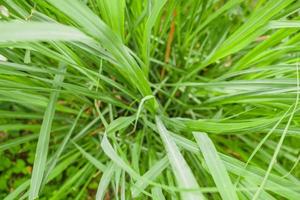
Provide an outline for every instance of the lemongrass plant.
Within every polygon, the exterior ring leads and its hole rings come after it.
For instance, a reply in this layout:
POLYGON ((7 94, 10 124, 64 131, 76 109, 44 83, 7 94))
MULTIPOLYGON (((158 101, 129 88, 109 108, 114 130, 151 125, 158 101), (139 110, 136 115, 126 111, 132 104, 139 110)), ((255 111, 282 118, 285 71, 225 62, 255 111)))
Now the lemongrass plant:
POLYGON ((0 8, 0 199, 10 200, 15 199, 77 199, 103 199, 206 200, 247 200, 300 199, 300 168, 299 85, 300 2, 295 0, 150 0, 146 1, 134 0, 1 0, 0 8))

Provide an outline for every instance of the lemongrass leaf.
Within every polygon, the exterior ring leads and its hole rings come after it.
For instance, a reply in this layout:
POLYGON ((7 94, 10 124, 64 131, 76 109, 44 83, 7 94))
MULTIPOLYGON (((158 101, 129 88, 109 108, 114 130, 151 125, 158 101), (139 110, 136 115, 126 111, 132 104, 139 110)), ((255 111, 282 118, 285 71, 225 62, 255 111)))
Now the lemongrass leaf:
MULTIPOLYGON (((38 197, 40 188, 41 186, 45 171, 47 159, 49 142, 50 138, 50 134, 52 126, 52 122, 54 117, 55 111, 55 107, 59 92, 55 91, 51 93, 48 105, 45 112, 42 125, 40 131, 39 137, 37 145, 35 157, 32 174, 29 193, 29 199, 35 199, 38 197)), ((59 88, 63 81, 64 76, 62 75, 56 75, 54 80, 54 84, 53 87, 55 88, 59 88)), ((64 72, 66 69, 65 65, 61 65, 60 68, 61 72, 64 72)))
POLYGON ((232 183, 228 173, 223 163, 218 154, 217 150, 216 150, 214 145, 211 140, 206 133, 200 132, 194 132, 193 134, 195 139, 203 155, 209 170, 213 178, 221 196, 223 200, 231 200, 238 199, 238 197, 236 193, 234 185, 232 183))
POLYGON ((187 199, 205 199, 201 192, 200 193, 199 186, 190 168, 183 157, 179 150, 179 149, 167 130, 158 116, 156 116, 156 123, 158 131, 162 140, 168 156, 168 158, 174 174, 176 178, 178 186, 185 189, 195 190, 199 190, 199 191, 181 191, 181 197, 187 199))

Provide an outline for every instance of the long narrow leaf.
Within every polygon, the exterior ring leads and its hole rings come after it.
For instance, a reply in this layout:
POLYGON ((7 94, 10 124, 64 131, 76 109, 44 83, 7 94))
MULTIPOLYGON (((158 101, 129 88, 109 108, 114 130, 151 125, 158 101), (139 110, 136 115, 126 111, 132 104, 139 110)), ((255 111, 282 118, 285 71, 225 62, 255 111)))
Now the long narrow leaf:
POLYGON ((104 173, 103 173, 99 184, 98 187, 96 195, 96 200, 102 200, 105 194, 107 188, 110 182, 115 171, 117 166, 112 162, 111 162, 104 171, 104 173))
POLYGON ((193 134, 201 151, 203 155, 210 172, 213 178, 221 196, 223 200, 238 200, 237 193, 236 195, 235 189, 231 181, 227 171, 221 159, 219 158, 218 153, 214 146, 214 145, 211 140, 207 135, 206 133, 198 132, 194 132, 193 134))
MULTIPOLYGON (((32 200, 37 198, 39 194, 39 192, 44 175, 45 170, 46 166, 48 152, 48 148, 52 123, 54 117, 55 111, 55 107, 56 103, 59 93, 58 91, 55 91, 51 93, 48 105, 45 112, 42 125, 41 128, 37 145, 34 163, 31 180, 29 194, 29 199, 32 200)), ((65 75, 59 74, 55 76, 54 83, 53 87, 56 89, 59 89, 62 83, 65 75)), ((65 72, 66 68, 63 64, 60 67, 61 72, 65 72)))
POLYGON ((182 188, 187 189, 198 190, 200 191, 181 191, 181 195, 182 199, 191 200, 201 199, 205 199, 205 198, 199 189, 199 186, 190 168, 181 154, 178 147, 177 146, 173 140, 171 136, 163 124, 161 120, 157 115, 156 117, 156 123, 158 131, 165 147, 168 157, 170 163, 177 181, 177 184, 182 188))
POLYGON ((153 180, 158 176, 160 175, 163 170, 167 167, 169 162, 167 157, 164 157, 159 161, 154 164, 151 169, 148 170, 142 177, 142 179, 139 179, 133 186, 131 191, 132 193, 132 197, 134 198, 138 196, 142 190, 146 188, 148 186, 148 182, 144 180, 153 180))
POLYGON ((46 22, 0 22, 0 43, 7 42, 14 42, 37 41, 54 41, 52 40, 61 41, 86 41, 91 40, 87 36, 75 28, 59 24, 46 22))

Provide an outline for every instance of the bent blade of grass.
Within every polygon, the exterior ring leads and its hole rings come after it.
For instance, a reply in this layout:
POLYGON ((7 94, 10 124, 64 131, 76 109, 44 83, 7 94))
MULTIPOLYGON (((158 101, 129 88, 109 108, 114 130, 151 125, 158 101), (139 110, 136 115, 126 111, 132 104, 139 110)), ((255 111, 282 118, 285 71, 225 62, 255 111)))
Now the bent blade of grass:
POLYGON ((38 41, 54 41, 52 40, 61 41, 86 41, 90 40, 90 38, 75 28, 55 23, 43 22, 22 22, 15 21, 13 22, 0 22, 0 43, 9 42, 15 42, 38 41))
MULTIPOLYGON (((158 116, 156 116, 156 125, 160 136, 167 152, 168 158, 179 186, 186 189, 199 189, 199 186, 190 168, 181 154, 176 144, 158 116)), ((181 197, 184 199, 188 200, 205 199, 203 195, 200 191, 181 191, 181 197)))
POLYGON ((238 200, 238 198, 234 187, 231 181, 228 173, 225 167, 223 162, 220 158, 216 149, 210 138, 208 137, 206 133, 198 132, 193 132, 194 137, 203 155, 209 170, 213 178, 221 196, 223 200, 238 200))
MULTIPOLYGON (((47 159, 48 149, 52 124, 55 112, 55 107, 56 103, 59 93, 58 91, 53 91, 50 96, 49 102, 45 112, 41 128, 37 145, 35 157, 32 174, 29 192, 29 199, 32 200, 37 198, 39 193, 40 188, 41 186, 45 171, 47 159)), ((55 89, 59 89, 61 84, 63 83, 64 75, 60 74, 59 74, 55 76, 54 81, 53 88, 55 89)), ((61 72, 65 72, 66 70, 66 66, 62 64, 61 63, 60 68, 61 72)))
POLYGON ((142 110, 143 106, 146 101, 150 99, 155 98, 153 95, 149 95, 147 96, 146 96, 143 98, 142 99, 140 102, 137 113, 136 112, 136 116, 133 130, 132 132, 134 132, 136 129, 138 120, 140 116, 140 114, 142 110))

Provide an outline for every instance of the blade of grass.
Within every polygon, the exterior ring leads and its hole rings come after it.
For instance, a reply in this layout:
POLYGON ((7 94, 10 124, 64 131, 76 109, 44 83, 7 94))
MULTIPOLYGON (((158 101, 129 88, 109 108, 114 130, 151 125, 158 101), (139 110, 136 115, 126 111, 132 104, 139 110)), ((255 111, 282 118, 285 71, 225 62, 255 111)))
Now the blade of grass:
POLYGON ((291 123, 297 108, 299 100, 299 95, 300 87, 298 63, 297 64, 297 72, 296 70, 297 78, 297 89, 296 98, 295 102, 294 107, 288 121, 282 134, 277 145, 274 153, 271 160, 265 175, 261 183, 259 188, 256 192, 253 198, 253 200, 254 200, 258 199, 260 194, 264 188, 270 174, 275 163, 280 150, 285 138, 289 127, 291 123))
POLYGON ((169 163, 168 161, 168 157, 165 156, 165 157, 160 160, 153 165, 145 174, 143 174, 142 178, 136 181, 132 187, 131 189, 132 197, 135 198, 147 187, 149 183, 146 181, 144 180, 155 180, 156 177, 160 175, 163 170, 167 167, 169 163))
MULTIPOLYGON (((244 166, 245 170, 253 158, 262 146, 264 144, 274 131, 279 125, 282 121, 287 115, 289 111, 292 107, 292 105, 284 114, 279 120, 273 127, 260 142, 253 151, 245 164, 245 168, 244 166)), ((237 185, 239 181, 241 176, 240 175, 237 179, 236 184, 237 185)))
MULTIPOLYGON (((175 143, 167 130, 158 116, 156 116, 156 122, 157 128, 166 150, 168 157, 170 163, 177 181, 177 184, 181 187, 187 189, 195 189, 199 190, 199 186, 190 168, 181 154, 179 150, 179 149, 175 143)), ((181 197, 188 200, 205 199, 205 198, 201 192, 199 191, 193 192, 195 191, 181 191, 181 197)))
POLYGON ((165 200, 165 198, 162 192, 161 188, 157 187, 153 187, 151 190, 152 195, 153 199, 154 200, 165 200))
POLYGON ((112 162, 110 162, 107 166, 105 170, 104 170, 100 181, 98 187, 96 195, 96 200, 102 200, 104 197, 107 191, 107 188, 112 179, 114 173, 115 173, 117 166, 112 162))
POLYGON ((21 137, 14 139, 4 142, 1 144, 0 145, 0 152, 11 148, 18 145, 25 143, 29 141, 34 140, 38 138, 38 135, 36 134, 34 135, 30 135, 21 137))
POLYGON ((75 28, 59 24, 46 22, 21 22, 0 22, 0 27, 1 31, 0 36, 0 43, 9 42, 14 42, 37 41, 50 41, 54 40, 61 41, 90 41, 89 37, 84 34, 75 28))
POLYGON ((74 142, 72 142, 85 158, 98 169, 103 172, 106 170, 106 166, 103 164, 97 159, 91 155, 87 152, 81 147, 74 142))
MULTIPOLYGON (((50 3, 68 16, 77 24, 81 25, 86 33, 90 35, 100 42, 100 43, 115 59, 114 65, 122 76, 135 88, 137 88, 143 96, 152 95, 152 92, 148 81, 142 70, 132 56, 133 53, 124 45, 119 37, 97 16, 85 5, 81 2, 76 0, 75 1, 71 0, 60 1, 58 0, 48 0, 50 3)), ((150 111, 155 111, 157 106, 154 99, 148 102, 150 111)))
MULTIPOLYGON (((32 200, 38 198, 39 192, 45 172, 47 159, 49 141, 53 118, 54 118, 55 111, 55 107, 59 92, 55 91, 53 92, 52 92, 50 96, 48 105, 45 112, 42 125, 40 131, 39 137, 37 145, 32 174, 29 193, 29 199, 32 200)), ((56 75, 54 80, 54 84, 53 86, 55 89, 59 89, 61 84, 62 84, 64 76, 62 75, 56 75)), ((61 63, 60 68, 61 72, 65 72, 66 70, 66 66, 62 64, 61 63)))
POLYGON ((194 137, 204 157, 206 165, 207 165, 210 172, 213 178, 221 196, 223 200, 237 200, 238 198, 234 187, 231 181, 228 173, 222 161, 219 156, 217 151, 213 143, 206 133, 197 132, 193 132, 194 137))
POLYGON ((138 173, 133 170, 120 156, 116 153, 109 141, 106 134, 105 133, 101 142, 101 146, 106 155, 115 163, 121 168, 127 172, 128 174, 134 178, 136 178, 140 177, 138 173))
POLYGON ((150 13, 149 17, 147 19, 145 26, 143 37, 143 41, 142 56, 145 63, 144 72, 147 76, 149 72, 150 51, 151 45, 150 46, 151 35, 151 31, 158 17, 160 12, 164 6, 167 1, 165 0, 161 0, 159 1, 155 1, 153 8, 150 13))
POLYGON ((71 128, 67 134, 57 150, 54 155, 50 160, 48 166, 47 164, 47 169, 43 181, 42 186, 44 186, 45 185, 47 180, 48 180, 48 176, 49 176, 56 165, 61 155, 65 149, 66 145, 68 144, 73 132, 74 132, 76 126, 83 112, 84 108, 84 106, 79 112, 76 118, 73 123, 71 128))
POLYGON ((269 24, 269 28, 272 29, 291 28, 299 28, 300 26, 300 21, 290 20, 279 20, 275 21, 271 21, 269 24))

